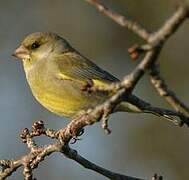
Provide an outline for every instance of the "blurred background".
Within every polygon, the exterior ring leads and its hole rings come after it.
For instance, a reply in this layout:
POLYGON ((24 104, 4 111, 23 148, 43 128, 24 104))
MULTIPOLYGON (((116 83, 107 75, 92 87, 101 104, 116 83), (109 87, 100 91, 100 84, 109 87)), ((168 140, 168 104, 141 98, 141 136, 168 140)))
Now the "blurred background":
MULTIPOLYGON (((77 49, 83 54, 105 69, 109 71, 120 79, 134 68, 138 62, 132 62, 128 55, 127 49, 135 43, 142 41, 132 34, 132 33, 116 24, 108 18, 102 15, 93 7, 88 4, 83 0, 43 0, 31 1, 19 0, 15 1, 9 0, 1 0, 0 13, 0 108, 0 159, 17 158, 29 151, 19 138, 20 130, 26 127, 30 128, 33 122, 37 120, 44 120, 47 128, 59 129, 65 126, 69 122, 68 119, 58 117, 49 112, 36 102, 31 93, 25 78, 21 62, 14 59, 11 55, 22 39, 30 33, 37 31, 48 31, 55 32, 64 37, 77 49)), ((189 148, 189 129, 185 127, 179 128, 170 123, 152 115, 140 115, 124 113, 118 113, 111 116, 110 127, 112 130, 112 135, 105 135, 99 124, 87 127, 82 139, 84 139, 71 146, 86 158, 97 164, 116 172, 143 178, 149 178, 155 173, 161 174, 168 180, 178 180, 189 179, 188 166, 189 160, 188 156, 189 148)), ((189 96, 188 92, 189 84, 189 73, 188 69, 189 63, 188 59, 189 55, 189 40, 188 36, 189 28, 189 23, 186 22, 167 43, 160 56, 162 73, 169 85, 177 94, 181 99, 189 105, 189 96)), ((152 31, 161 26, 165 19, 170 16, 176 7, 176 0, 139 0, 105 0, 104 3, 108 6, 140 23, 152 31)), ((53 154, 40 164, 39 168, 33 172, 38 179, 59 180, 65 179, 70 180, 102 180, 106 178, 94 172, 85 169, 75 162, 66 158, 59 154, 53 154)), ((166 103, 159 97, 151 86, 147 76, 140 81, 135 91, 137 95, 157 106, 164 107, 168 107, 166 103)), ((14 180, 23 179, 21 169, 8 179, 14 180)), ((36 140, 40 144, 50 143, 48 139, 41 137, 36 140)))

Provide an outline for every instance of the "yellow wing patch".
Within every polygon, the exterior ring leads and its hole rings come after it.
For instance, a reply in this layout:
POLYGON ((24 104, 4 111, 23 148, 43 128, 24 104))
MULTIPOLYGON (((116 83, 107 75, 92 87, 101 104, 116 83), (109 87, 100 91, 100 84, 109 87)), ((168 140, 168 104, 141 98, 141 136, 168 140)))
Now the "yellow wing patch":
MULTIPOLYGON (((62 73, 58 73, 58 77, 64 80, 80 81, 85 82, 83 80, 75 79, 69 76, 62 73)), ((105 87, 109 86, 108 85, 107 83, 97 79, 92 79, 92 81, 94 84, 94 86, 105 87)), ((86 80, 87 82, 87 79, 86 80)))
POLYGON ((61 73, 58 73, 58 77, 64 80, 75 80, 69 76, 66 75, 61 73))
POLYGON ((108 84, 100 80, 94 79, 92 80, 94 84, 94 86, 99 87, 107 87, 108 85, 108 84))

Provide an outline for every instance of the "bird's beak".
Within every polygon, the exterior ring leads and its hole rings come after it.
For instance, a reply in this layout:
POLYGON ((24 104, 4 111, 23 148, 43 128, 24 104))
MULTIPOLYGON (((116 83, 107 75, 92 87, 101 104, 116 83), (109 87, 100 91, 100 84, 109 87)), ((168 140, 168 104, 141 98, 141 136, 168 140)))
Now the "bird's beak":
POLYGON ((29 50, 28 50, 22 45, 19 47, 18 47, 12 55, 17 58, 22 60, 27 59, 31 58, 30 57, 30 53, 29 50))

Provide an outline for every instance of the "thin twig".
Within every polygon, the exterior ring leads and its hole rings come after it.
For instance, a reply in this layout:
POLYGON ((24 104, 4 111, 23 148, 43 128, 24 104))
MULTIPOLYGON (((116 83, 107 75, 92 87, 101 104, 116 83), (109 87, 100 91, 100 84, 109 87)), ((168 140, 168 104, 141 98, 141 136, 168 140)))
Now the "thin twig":
POLYGON ((114 21, 121 26, 125 27, 129 30, 136 34, 143 39, 146 40, 148 39, 150 34, 147 32, 148 31, 136 22, 134 22, 128 19, 124 16, 112 10, 104 5, 98 0, 84 0, 94 6, 102 13, 114 21))
POLYGON ((156 32, 151 34, 149 40, 148 38, 148 42, 149 44, 158 45, 166 41, 180 26, 186 19, 188 15, 189 10, 187 5, 181 4, 183 5, 178 6, 178 7, 173 15, 167 20, 166 21, 164 25, 157 31, 156 32))
POLYGON ((78 152, 70 148, 67 148, 67 150, 63 152, 67 157, 77 162, 81 165, 86 168, 94 171, 110 179, 115 180, 144 180, 142 179, 124 175, 116 173, 113 172, 99 166, 91 162, 83 157, 77 153, 78 152))
POLYGON ((165 81, 161 75, 160 74, 159 67, 158 69, 157 65, 154 65, 154 66, 151 71, 150 75, 150 79, 152 84, 157 91, 160 96, 165 98, 165 99, 177 112, 181 112, 187 116, 189 116, 189 108, 182 102, 179 99, 173 91, 169 89, 165 81))

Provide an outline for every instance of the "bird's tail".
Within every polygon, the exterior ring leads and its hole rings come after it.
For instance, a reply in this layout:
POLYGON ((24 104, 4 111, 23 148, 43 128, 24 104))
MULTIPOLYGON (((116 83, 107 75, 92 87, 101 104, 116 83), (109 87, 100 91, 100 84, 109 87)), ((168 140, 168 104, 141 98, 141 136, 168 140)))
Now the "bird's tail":
POLYGON ((178 117, 178 114, 176 112, 169 110, 156 107, 148 106, 150 107, 148 107, 142 111, 145 113, 149 113, 152 114, 156 116, 162 117, 167 120, 173 122, 175 124, 180 124, 181 122, 178 117))
POLYGON ((174 123, 177 124, 181 123, 181 121, 178 117, 178 113, 177 112, 166 109, 151 106, 150 104, 144 101, 133 95, 132 95, 128 97, 127 96, 127 100, 122 102, 116 109, 116 111, 132 112, 135 113, 149 113, 154 115, 157 116, 165 118, 165 119, 174 123))

